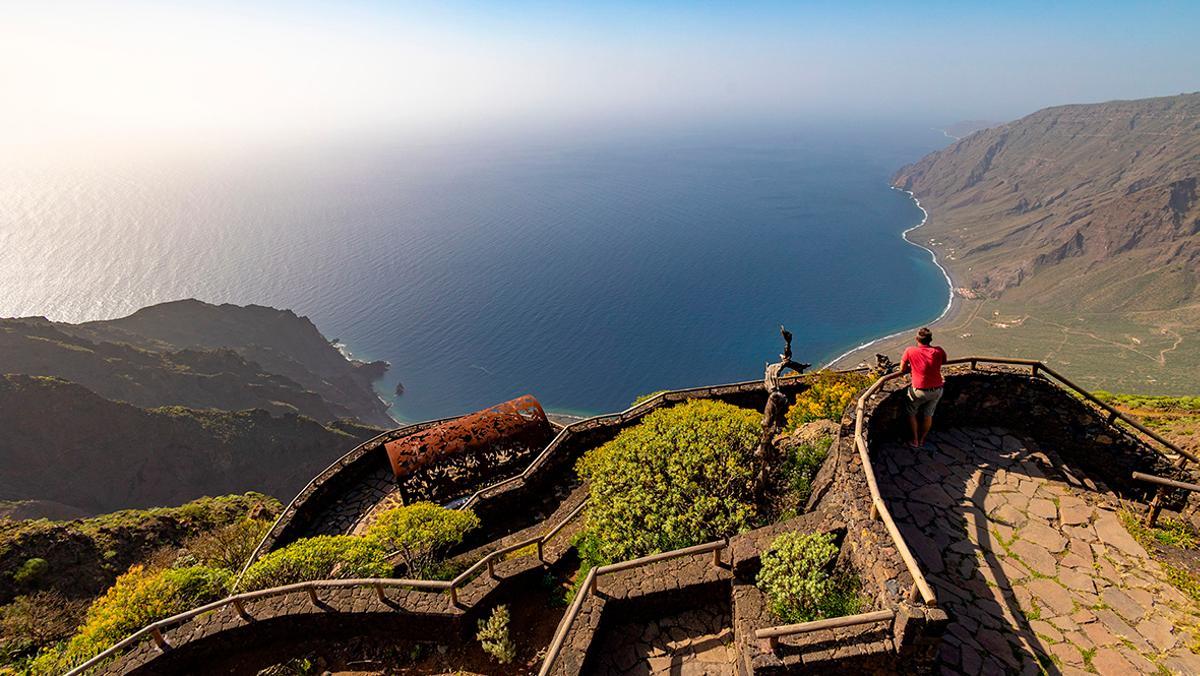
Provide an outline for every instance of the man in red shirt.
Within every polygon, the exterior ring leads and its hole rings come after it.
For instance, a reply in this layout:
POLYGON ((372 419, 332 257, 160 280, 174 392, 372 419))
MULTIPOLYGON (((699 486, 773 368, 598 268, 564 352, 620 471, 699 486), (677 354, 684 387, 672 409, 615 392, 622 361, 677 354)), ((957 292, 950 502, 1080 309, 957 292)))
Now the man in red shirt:
POLYGON ((945 351, 940 347, 931 345, 933 334, 928 328, 921 328, 917 333, 915 346, 908 347, 903 354, 900 364, 900 373, 912 373, 912 383, 907 392, 908 400, 907 408, 912 435, 911 447, 919 448, 923 445, 932 425, 932 415, 942 395, 944 382, 941 373, 941 367, 948 360, 945 351))

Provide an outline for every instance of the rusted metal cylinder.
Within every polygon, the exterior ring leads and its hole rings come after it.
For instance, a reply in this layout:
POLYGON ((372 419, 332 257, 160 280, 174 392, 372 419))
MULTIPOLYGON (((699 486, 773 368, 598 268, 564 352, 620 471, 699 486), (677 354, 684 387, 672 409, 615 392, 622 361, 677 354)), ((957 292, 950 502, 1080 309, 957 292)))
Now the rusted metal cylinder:
POLYGON ((390 464, 397 479, 403 479, 424 468, 449 458, 472 455, 502 446, 539 445, 545 442, 550 427, 548 419, 539 402, 530 394, 435 426, 384 444, 390 464))

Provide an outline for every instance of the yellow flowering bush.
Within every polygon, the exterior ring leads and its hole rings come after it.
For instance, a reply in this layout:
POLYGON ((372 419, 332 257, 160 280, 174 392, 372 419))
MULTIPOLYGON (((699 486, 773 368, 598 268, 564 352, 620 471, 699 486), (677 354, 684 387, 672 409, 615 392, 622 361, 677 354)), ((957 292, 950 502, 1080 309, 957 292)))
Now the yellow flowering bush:
POLYGON ((42 652, 30 666, 33 674, 59 674, 85 661, 145 625, 225 596, 233 577, 229 571, 200 566, 149 571, 137 564, 117 579, 112 587, 91 605, 78 632, 62 647, 42 652))
POLYGON ((839 420, 847 407, 858 393, 872 383, 870 376, 860 373, 839 373, 827 371, 817 373, 809 388, 798 395, 795 402, 788 411, 785 431, 790 432, 809 422, 822 419, 839 420))
POLYGON ((611 441, 587 453, 576 466, 581 478, 590 483, 591 498, 580 548, 581 558, 593 563, 622 560, 696 544, 747 529, 755 513, 752 494, 753 452, 760 437, 760 413, 716 401, 694 400, 648 414, 637 426, 624 430, 611 441))
POLYGON ((385 561, 387 553, 381 544, 370 538, 343 535, 331 536, 326 535, 300 539, 280 549, 268 553, 249 567, 241 580, 240 591, 262 589, 310 580, 390 577, 393 567, 385 561))
POLYGON ((481 521, 472 511, 445 508, 430 502, 418 502, 383 512, 367 530, 366 537, 377 542, 388 552, 398 552, 405 565, 409 576, 423 578, 438 574, 438 556, 454 545, 461 543, 466 533, 478 527, 481 521))

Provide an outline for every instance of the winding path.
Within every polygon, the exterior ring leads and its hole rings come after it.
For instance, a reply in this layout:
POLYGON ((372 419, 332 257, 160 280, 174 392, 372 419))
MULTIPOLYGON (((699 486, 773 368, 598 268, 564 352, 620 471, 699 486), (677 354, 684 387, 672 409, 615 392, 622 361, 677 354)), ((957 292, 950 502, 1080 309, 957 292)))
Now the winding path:
POLYGON ((1091 669, 1101 674, 1157 673, 1200 674, 1200 657, 1190 651, 1200 620, 1195 604, 1170 585, 1162 569, 1124 528, 1118 515, 1119 503, 1102 485, 1067 468, 1053 449, 1000 428, 965 428, 933 433, 927 450, 913 450, 896 443, 879 449, 888 470, 879 474, 882 492, 952 619, 939 655, 944 674, 1058 673, 1079 675, 1091 669))

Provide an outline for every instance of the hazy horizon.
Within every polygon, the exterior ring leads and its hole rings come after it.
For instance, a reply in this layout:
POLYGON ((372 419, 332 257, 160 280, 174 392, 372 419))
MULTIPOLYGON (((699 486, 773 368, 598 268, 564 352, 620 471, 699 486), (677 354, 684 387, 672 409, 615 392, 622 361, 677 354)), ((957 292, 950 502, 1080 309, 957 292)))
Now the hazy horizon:
POLYGON ((794 6, 788 3, 607 3, 601 8, 535 2, 489 3, 275 2, 126 2, 99 5, 74 1, 6 3, 0 25, 0 80, 9 101, 0 111, 0 147, 46 153, 96 145, 132 148, 177 143, 205 146, 254 142, 311 143, 334 137, 379 135, 423 141, 529 133, 586 133, 590 129, 721 124, 790 118, 922 121, 933 126, 965 119, 1009 120, 1050 105, 1176 94, 1199 89, 1200 53, 1192 43, 1191 28, 1200 23, 1200 6, 1180 2, 1133 8, 1116 3, 1065 3, 1048 8, 1032 2, 985 8, 946 3, 862 3, 849 7, 794 6))

